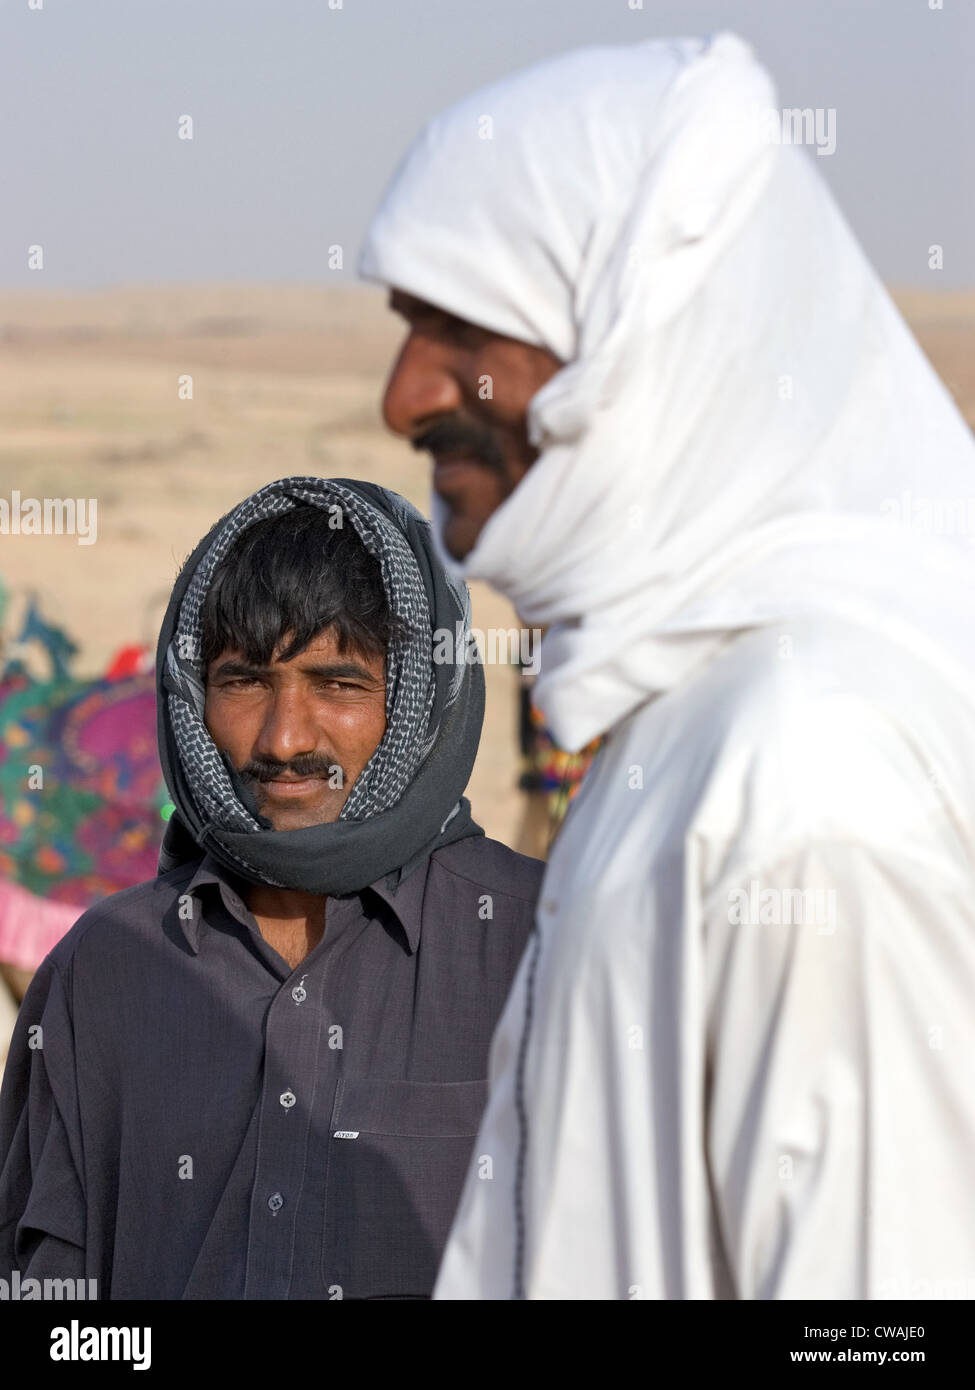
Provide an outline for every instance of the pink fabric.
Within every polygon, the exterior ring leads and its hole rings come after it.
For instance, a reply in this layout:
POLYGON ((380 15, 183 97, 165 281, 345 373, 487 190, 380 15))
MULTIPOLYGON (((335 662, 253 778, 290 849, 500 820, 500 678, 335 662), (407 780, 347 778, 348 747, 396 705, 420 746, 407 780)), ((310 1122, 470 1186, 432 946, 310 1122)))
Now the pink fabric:
POLYGON ((26 970, 35 970, 48 953, 67 931, 84 909, 80 906, 40 898, 14 883, 0 879, 0 962, 26 970))

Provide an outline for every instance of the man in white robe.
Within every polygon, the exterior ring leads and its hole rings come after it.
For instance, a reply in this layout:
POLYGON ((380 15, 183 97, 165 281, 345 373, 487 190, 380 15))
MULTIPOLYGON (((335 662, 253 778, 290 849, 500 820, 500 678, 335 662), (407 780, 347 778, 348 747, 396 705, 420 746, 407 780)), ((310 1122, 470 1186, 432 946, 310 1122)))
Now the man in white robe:
POLYGON ((439 459, 434 510, 444 552, 510 597, 527 623, 547 626, 535 698, 559 742, 570 751, 607 735, 550 855, 533 935, 493 1041, 488 1105, 436 1290, 440 1298, 972 1298, 975 1282, 975 543, 963 523, 975 495, 975 444, 836 208, 811 153, 768 138, 776 92, 746 43, 722 35, 573 52, 492 85, 433 120, 404 160, 370 229, 359 269, 392 289, 413 327, 386 388, 386 420, 439 459), (484 368, 520 352, 527 377, 484 368), (524 441, 514 430, 522 381, 524 441))

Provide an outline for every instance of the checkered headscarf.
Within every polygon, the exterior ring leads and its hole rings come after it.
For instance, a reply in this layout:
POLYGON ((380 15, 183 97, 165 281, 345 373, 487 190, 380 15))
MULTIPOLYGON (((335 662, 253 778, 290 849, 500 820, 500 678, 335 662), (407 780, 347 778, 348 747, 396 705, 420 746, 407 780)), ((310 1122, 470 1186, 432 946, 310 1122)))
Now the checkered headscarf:
POLYGON ((354 784, 340 814, 340 820, 362 820, 396 803, 435 741, 437 731, 428 729, 434 697, 431 617, 416 559, 400 531, 377 509, 339 483, 313 478, 291 478, 267 485, 230 512, 193 575, 181 604, 177 626, 166 657, 170 680, 169 711, 182 765, 200 814, 211 825, 233 831, 259 830, 259 823, 238 797, 224 760, 207 731, 203 716, 205 689, 201 659, 203 602, 217 566, 246 528, 266 518, 283 514, 301 504, 340 509, 340 519, 351 523, 368 551, 379 561, 394 622, 394 636, 387 654, 386 729, 384 737, 354 784))

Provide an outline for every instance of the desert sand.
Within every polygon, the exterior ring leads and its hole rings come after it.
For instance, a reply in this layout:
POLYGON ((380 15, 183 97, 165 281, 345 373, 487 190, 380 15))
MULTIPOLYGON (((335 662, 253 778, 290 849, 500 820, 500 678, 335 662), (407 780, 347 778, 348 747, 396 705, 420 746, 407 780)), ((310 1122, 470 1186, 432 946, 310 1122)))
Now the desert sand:
MULTIPOLYGON (((97 498, 97 541, 81 546, 75 536, 0 536, 0 574, 13 598, 8 633, 29 590, 39 594, 46 612, 80 642, 79 672, 95 674, 122 644, 154 641, 161 613, 179 565, 216 518, 264 482, 293 473, 359 477, 394 488, 428 512, 428 461, 386 431, 379 415, 382 382, 405 331, 377 289, 284 286, 181 286, 116 289, 81 293, 0 293, 0 496, 97 498), (192 376, 192 400, 179 399, 179 378, 192 376)), ((490 835, 514 843, 523 799, 517 791, 516 676, 512 667, 487 666, 488 705, 480 754, 469 791, 475 814, 490 835)), ((975 424, 975 294, 905 294, 894 297, 970 424, 975 424)), ((515 618, 506 602, 481 585, 472 587, 476 626, 507 627, 515 618)))

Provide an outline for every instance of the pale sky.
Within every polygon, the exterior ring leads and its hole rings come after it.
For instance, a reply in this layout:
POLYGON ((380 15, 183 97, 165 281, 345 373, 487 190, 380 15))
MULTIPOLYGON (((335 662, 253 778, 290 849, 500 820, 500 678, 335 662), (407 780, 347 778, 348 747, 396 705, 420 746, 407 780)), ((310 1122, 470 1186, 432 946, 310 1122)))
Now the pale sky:
POLYGON ((4 208, 0 226, 0 287, 51 288, 182 282, 326 282, 341 278, 325 264, 328 245, 343 246, 346 281, 352 277, 362 232, 400 155, 428 117, 463 94, 509 71, 572 47, 732 29, 750 41, 778 84, 779 106, 835 109, 836 152, 817 159, 848 220, 882 276, 891 284, 932 289, 975 287, 975 2, 968 0, 908 0, 735 0, 524 0, 340 0, 272 0, 0 0, 0 143, 4 208), (28 246, 43 246, 44 270, 27 269, 28 246), (944 246, 944 270, 928 269, 928 247, 944 246), (178 119, 193 116, 193 141, 177 139, 178 119))

